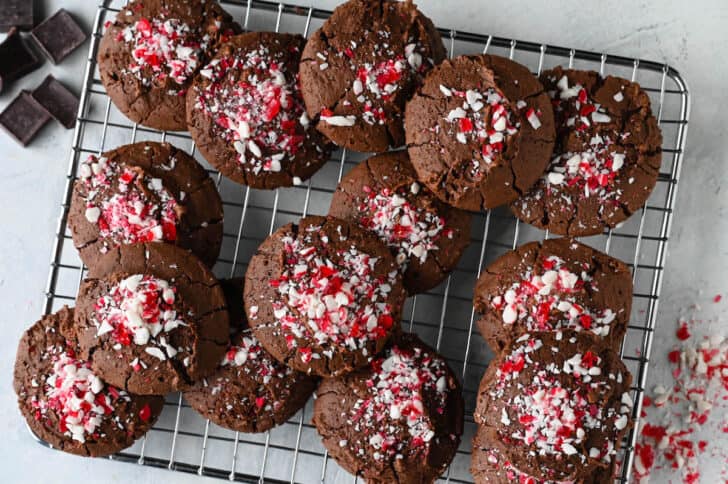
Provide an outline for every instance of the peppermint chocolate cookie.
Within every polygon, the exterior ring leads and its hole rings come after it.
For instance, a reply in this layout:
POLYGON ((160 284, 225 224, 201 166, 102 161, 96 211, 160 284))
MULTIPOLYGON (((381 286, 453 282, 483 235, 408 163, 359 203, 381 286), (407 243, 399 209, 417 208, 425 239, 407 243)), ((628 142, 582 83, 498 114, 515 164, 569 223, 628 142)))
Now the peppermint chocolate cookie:
POLYGON ((537 331, 554 331, 566 329, 590 333, 601 339, 615 351, 619 351, 630 318, 633 286, 631 272, 625 263, 571 239, 550 239, 542 242, 529 243, 505 254, 492 263, 482 274, 474 290, 474 307, 482 316, 478 323, 479 330, 493 350, 497 352, 523 333, 537 331))
POLYGON ((535 478, 552 481, 584 482, 588 478, 609 468, 614 461, 622 439, 631 425, 632 402, 630 391, 631 376, 616 352, 591 335, 569 331, 524 334, 502 351, 490 364, 481 382, 474 419, 496 440, 492 443, 509 461, 514 468, 535 478))
POLYGON ((79 356, 73 325, 73 310, 65 307, 57 313, 45 316, 25 332, 19 344, 14 371, 14 386, 21 412, 35 435, 55 448, 69 453, 86 456, 102 456, 109 455, 129 447, 152 427, 162 410, 164 402, 162 397, 132 395, 101 380, 88 361, 79 356))
POLYGON ((247 317, 258 340, 276 359, 301 372, 327 377, 343 374, 366 365, 383 349, 392 334, 398 332, 401 310, 406 296, 395 261, 386 246, 373 234, 345 221, 331 217, 309 216, 297 223, 285 225, 264 241, 251 260, 246 273, 244 296, 247 317))
POLYGON ((472 442, 471 472, 475 484, 583 484, 613 484, 615 480, 614 472, 615 464, 607 468, 597 468, 590 475, 578 480, 559 481, 537 478, 523 472, 516 468, 511 460, 507 456, 505 449, 506 445, 498 439, 497 432, 492 428, 479 426, 472 442))
POLYGON ((97 157, 92 155, 80 165, 73 192, 68 223, 75 245, 83 262, 93 268, 102 256, 119 245, 149 242, 167 242, 192 251, 209 266, 214 265, 221 247, 223 232, 223 216, 222 203, 214 183, 202 166, 186 153, 167 143, 143 142, 124 146, 97 157))
POLYGON ((404 144, 403 116, 405 104, 428 71, 445 58, 446 52, 439 34, 431 21, 421 13, 411 1, 403 2, 384 0, 350 0, 338 7, 320 29, 313 34, 306 45, 300 70, 303 96, 309 117, 320 131, 339 146, 363 152, 382 152, 404 144))
POLYGON ((160 395, 184 389, 194 382, 213 373, 229 344, 229 322, 223 293, 209 269, 191 253, 169 244, 150 243, 123 246, 112 249, 100 259, 80 288, 75 315, 81 357, 90 360, 94 371, 103 379, 132 393, 160 395))
POLYGON ((470 213, 445 205, 416 179, 416 174, 405 151, 374 156, 356 166, 341 182, 333 196, 329 213, 330 215, 355 222, 360 226, 375 233, 390 249, 401 269, 405 287, 411 295, 436 287, 454 269, 470 240, 470 213))
POLYGON ((541 84, 526 67, 502 57, 488 55, 460 56, 452 61, 445 61, 430 72, 419 91, 407 105, 405 118, 408 152, 420 180, 442 200, 456 207, 473 211, 491 208, 512 202, 532 187, 547 167, 553 149, 555 136, 553 114, 549 99, 541 84))
POLYGON ((118 13, 114 22, 108 21, 98 52, 98 63, 101 80, 111 99, 120 111, 134 122, 160 130, 179 131, 187 130, 185 115, 185 96, 195 74, 211 57, 219 43, 240 30, 229 15, 214 0, 130 0, 127 5, 118 13))
POLYGON ((226 297, 231 319, 231 327, 240 328, 234 331, 231 342, 215 373, 200 380, 190 389, 184 392, 185 400, 199 413, 222 427, 241 432, 263 432, 286 421, 302 408, 316 387, 317 379, 296 371, 275 360, 261 345, 247 326, 243 313, 243 290, 238 280, 220 282, 226 290, 226 297), (234 314, 240 315, 240 320, 232 319, 234 314))
POLYGON ((512 206, 513 213, 523 221, 560 235, 579 236, 599 234, 606 228, 613 228, 645 204, 656 183, 662 159, 662 133, 652 112, 648 95, 637 83, 610 76, 602 79, 597 72, 568 70, 558 67, 542 74, 541 78, 553 103, 557 126, 557 141, 553 158, 547 171, 534 188, 512 206))
POLYGON ((427 484, 434 482, 444 471, 455 456, 463 429, 464 404, 459 383, 443 358, 412 334, 402 334, 376 359, 367 367, 341 377, 323 380, 317 391, 313 421, 329 454, 341 467, 371 483, 427 484))
POLYGON ((305 112, 298 78, 299 61, 305 40, 301 35, 255 32, 233 37, 221 47, 214 59, 201 70, 187 96, 187 118, 191 134, 201 152, 210 163, 226 176, 237 182, 253 187, 269 189, 300 184, 314 174, 329 158, 331 145, 315 128, 305 112))

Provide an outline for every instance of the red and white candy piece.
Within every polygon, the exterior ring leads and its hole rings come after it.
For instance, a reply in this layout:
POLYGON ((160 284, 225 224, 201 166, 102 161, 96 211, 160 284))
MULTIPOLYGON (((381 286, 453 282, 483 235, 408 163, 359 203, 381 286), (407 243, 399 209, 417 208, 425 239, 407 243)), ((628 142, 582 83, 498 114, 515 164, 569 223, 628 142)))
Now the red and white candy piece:
POLYGON ((435 434, 434 429, 424 407, 435 405, 440 413, 444 411, 447 398, 447 370, 444 362, 419 348, 411 350, 403 350, 395 346, 386 355, 372 362, 373 375, 365 382, 370 392, 366 399, 358 399, 351 410, 350 419, 356 431, 361 434, 361 438, 353 443, 355 448, 371 447, 375 459, 380 460, 395 457, 407 450, 427 449, 435 434), (403 423, 406 427, 408 436, 404 439, 400 438, 399 427, 403 423), (425 395, 434 396, 434 401, 425 401, 425 395))
POLYGON ((92 156, 79 167, 79 177, 86 189, 86 204, 85 217, 87 221, 97 226, 103 242, 102 252, 108 251, 112 244, 131 244, 135 243, 165 241, 174 242, 177 238, 177 226, 181 209, 174 197, 163 185, 161 179, 152 177, 138 169, 119 164, 111 164, 105 157, 97 158, 92 156))
POLYGON ((528 331, 549 331, 568 328, 580 331, 588 331, 599 336, 609 335, 611 323, 616 319, 616 313, 608 308, 597 313, 577 301, 576 296, 584 291, 586 286, 595 289, 595 283, 586 271, 576 274, 568 269, 564 260, 556 256, 548 256, 542 260, 541 266, 542 270, 538 271, 534 268, 528 268, 520 281, 514 283, 502 294, 491 298, 490 305, 494 310, 500 312, 503 323, 509 325, 518 322, 526 325, 528 331))
POLYGON ((358 206, 359 214, 359 224, 365 228, 375 233, 390 247, 397 250, 396 261, 406 269, 409 258, 412 257, 425 264, 429 252, 438 249, 437 242, 442 236, 452 239, 453 233, 451 229, 446 229, 444 218, 431 211, 424 210, 409 201, 407 197, 418 194, 421 186, 415 181, 411 186, 409 192, 394 193, 391 189, 385 188, 377 192, 367 185, 363 188, 366 193, 366 197, 358 206))
POLYGON ((178 315, 175 307, 176 297, 176 288, 165 280, 149 275, 135 274, 124 279, 98 298, 92 320, 97 329, 97 338, 109 334, 119 349, 124 346, 136 345, 143 346, 146 353, 160 360, 175 358, 183 349, 174 347, 170 343, 169 334, 179 327, 188 325, 178 315))

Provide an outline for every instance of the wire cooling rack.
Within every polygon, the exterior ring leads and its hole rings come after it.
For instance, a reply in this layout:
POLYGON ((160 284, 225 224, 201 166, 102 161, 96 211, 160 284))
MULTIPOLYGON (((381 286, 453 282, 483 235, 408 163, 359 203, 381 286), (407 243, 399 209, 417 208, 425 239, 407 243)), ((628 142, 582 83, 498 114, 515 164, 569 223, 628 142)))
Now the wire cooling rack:
MULTIPOLYGON (((556 65, 593 70, 638 81, 649 94, 664 136, 663 163, 656 187, 646 206, 618 228, 583 241, 629 263, 634 278, 634 305, 622 355, 634 376, 633 396, 635 421, 639 418, 662 282, 665 259, 688 124, 690 98, 684 79, 670 66, 647 61, 452 30, 440 30, 451 55, 485 52, 507 56, 529 67, 536 73, 556 65)), ((223 249, 215 271, 219 277, 242 276, 255 249, 275 228, 307 214, 326 214, 332 192, 343 174, 364 158, 362 154, 340 151, 304 186, 274 191, 259 191, 236 185, 218 174, 196 153, 194 144, 187 133, 163 133, 130 123, 111 103, 100 82, 95 57, 105 21, 112 20, 125 0, 103 0, 96 16, 83 89, 47 287, 45 313, 55 311, 65 304, 72 305, 85 272, 65 224, 79 160, 128 143, 145 140, 167 141, 192 152, 216 180, 224 202, 225 220, 223 249)), ((230 432, 203 419, 190 408, 178 393, 167 398, 164 412, 155 427, 135 445, 110 459, 245 482, 274 483, 350 483, 358 480, 342 470, 328 456, 310 422, 312 402, 288 422, 264 434, 255 435, 230 432)), ((466 402, 466 423, 462 446, 441 482, 470 483, 470 442, 475 429, 472 417, 478 383, 492 355, 474 327, 475 314, 471 302, 473 285, 483 267, 506 251, 526 242, 546 238, 549 234, 518 222, 505 210, 491 210, 474 218, 471 244, 456 269, 440 287, 406 301, 403 324, 439 350, 462 380, 466 402)), ((223 4, 247 30, 272 30, 308 34, 319 27, 331 12, 264 1, 222 0, 223 4)), ((632 431, 624 440, 616 482, 629 482, 637 433, 632 431)))

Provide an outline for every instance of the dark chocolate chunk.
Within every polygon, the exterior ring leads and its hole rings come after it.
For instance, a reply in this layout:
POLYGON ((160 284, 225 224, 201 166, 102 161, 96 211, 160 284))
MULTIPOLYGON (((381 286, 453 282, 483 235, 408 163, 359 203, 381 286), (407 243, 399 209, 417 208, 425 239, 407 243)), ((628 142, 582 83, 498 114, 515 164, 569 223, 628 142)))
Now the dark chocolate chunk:
POLYGON ((60 82, 51 75, 48 75, 41 85, 36 88, 31 94, 34 99, 55 119, 68 129, 74 128, 79 102, 78 97, 70 91, 60 82))
POLYGON ((52 16, 48 18, 32 30, 31 35, 36 41, 43 52, 54 64, 58 64, 73 51, 85 42, 87 35, 81 27, 65 9, 61 9, 52 16))
POLYGON ((2 92, 3 88, 12 81, 17 79, 34 70, 42 64, 42 61, 36 53, 28 47, 19 34, 16 28, 12 28, 9 32, 6 38, 0 45, 0 92, 2 92))
POLYGON ((14 27, 24 30, 32 29, 34 24, 33 19, 33 0, 0 0, 0 32, 7 32, 14 27))
POLYGON ((26 147, 46 123, 50 120, 50 116, 32 97, 28 91, 22 91, 6 108, 0 115, 0 126, 22 145, 26 147))

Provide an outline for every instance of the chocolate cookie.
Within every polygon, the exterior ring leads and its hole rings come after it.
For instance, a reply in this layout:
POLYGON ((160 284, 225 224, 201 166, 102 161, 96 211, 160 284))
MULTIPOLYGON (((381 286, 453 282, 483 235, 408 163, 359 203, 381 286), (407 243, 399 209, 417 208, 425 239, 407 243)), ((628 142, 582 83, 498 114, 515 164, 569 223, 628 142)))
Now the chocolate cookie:
POLYGON ((541 243, 531 242, 505 254, 492 263, 482 274, 474 289, 474 307, 482 316, 478 323, 479 330, 493 350, 497 352, 523 333, 537 331, 553 331, 565 329, 587 332, 601 339, 615 351, 619 351, 630 318, 633 286, 631 273, 625 263, 571 239, 549 239, 541 243))
POLYGON ((615 483, 614 468, 614 463, 606 469, 599 468, 594 470, 591 475, 576 481, 556 481, 534 477, 515 468, 505 452, 505 445, 499 439, 496 431, 489 427, 478 427, 473 440, 471 460, 471 471, 475 484, 563 484, 567 482, 571 484, 611 484, 615 483))
POLYGON ((329 454, 343 468, 365 479, 367 483, 425 484, 434 482, 444 471, 455 456, 463 429, 464 404, 459 383, 443 358, 412 334, 401 334, 385 352, 367 367, 341 377, 323 380, 317 391, 313 421, 329 454))
POLYGON ((525 67, 505 58, 489 55, 463 56, 444 62, 429 73, 420 89, 406 107, 405 126, 409 154, 420 180, 445 202, 465 210, 478 211, 513 202, 536 182, 547 166, 553 149, 555 134, 552 108, 542 85, 525 67))
POLYGON ((263 432, 283 423, 303 407, 317 385, 317 379, 296 371, 275 360, 260 344, 248 327, 243 312, 243 289, 238 280, 220 282, 224 289, 231 318, 231 326, 238 328, 234 333, 231 343, 214 374, 199 381, 189 390, 184 393, 185 400, 199 413, 222 427, 241 432, 263 432), (242 319, 233 319, 232 314, 237 314, 242 319))
POLYGON ((356 166, 341 182, 333 196, 329 212, 330 215, 357 223, 362 227, 375 233, 390 249, 403 274, 404 286, 410 294, 420 293, 437 286, 457 264, 460 257, 469 243, 471 218, 468 212, 453 208, 443 203, 417 181, 415 172, 405 151, 376 155, 356 166))
POLYGON ((345 221, 331 217, 308 216, 296 224, 285 225, 264 241, 251 260, 246 273, 244 296, 247 317, 258 340, 276 359, 299 371, 324 377, 336 376, 366 365, 383 349, 392 334, 399 331, 401 310, 406 296, 395 261, 386 246, 373 234, 345 221))
POLYGON ((123 246, 112 249, 100 259, 79 289, 75 318, 82 358, 91 360, 92 368, 106 381, 133 393, 160 395, 185 389, 195 381, 213 373, 229 344, 229 322, 223 293, 209 269, 191 253, 168 244, 151 243, 123 246))
POLYGON ((105 253, 119 245, 146 242, 167 242, 192 251, 209 266, 214 265, 220 250, 223 234, 223 216, 222 203, 214 183, 205 170, 189 155, 167 143, 143 142, 124 146, 97 157, 92 155, 79 167, 79 177, 74 186, 68 222, 75 245, 83 262, 93 268, 105 253))
POLYGON ((65 307, 56 313, 45 316, 25 332, 19 344, 14 371, 14 388, 18 398, 18 405, 30 428, 36 436, 55 448, 69 453, 86 456, 102 456, 109 455, 129 447, 152 427, 162 410, 164 402, 162 397, 133 395, 103 382, 91 368, 90 364, 79 356, 73 325, 73 310, 65 307))
POLYGON ((515 468, 524 473, 545 480, 582 482, 595 473, 607 470, 614 460, 622 439, 631 425, 632 400, 629 393, 631 376, 616 352, 591 335, 569 331, 525 334, 504 349, 490 364, 480 384, 474 420, 494 432, 499 448, 515 468))
POLYGON ((637 83, 611 76, 602 79, 598 73, 590 71, 566 70, 558 67, 542 74, 541 78, 554 106, 557 129, 557 141, 552 161, 546 173, 530 191, 511 206, 514 214, 523 221, 560 235, 579 236, 599 234, 606 228, 611 228, 628 218, 645 204, 656 183, 662 159, 662 134, 651 109, 649 96, 637 83))
POLYGON ((308 116, 320 131, 339 146, 363 152, 382 152, 404 144, 403 116, 405 104, 428 71, 445 58, 446 52, 439 34, 432 22, 419 11, 411 1, 401 2, 382 0, 350 0, 335 9, 330 18, 311 37, 306 45, 301 66, 302 91, 308 116))
POLYGON ((235 181, 256 188, 272 189, 277 187, 298 185, 310 177, 330 158, 331 145, 314 127, 305 112, 298 77, 299 62, 305 39, 299 35, 264 32, 256 32, 235 36, 222 46, 213 60, 201 70, 187 96, 187 119, 191 134, 203 156, 224 175, 235 181))
POLYGON ((100 43, 97 59, 101 78, 110 98, 121 112, 134 122, 160 130, 179 131, 187 130, 185 114, 185 96, 195 74, 212 56, 219 43, 240 30, 229 15, 214 0, 131 0, 117 15, 115 21, 106 23, 106 31, 100 43))

